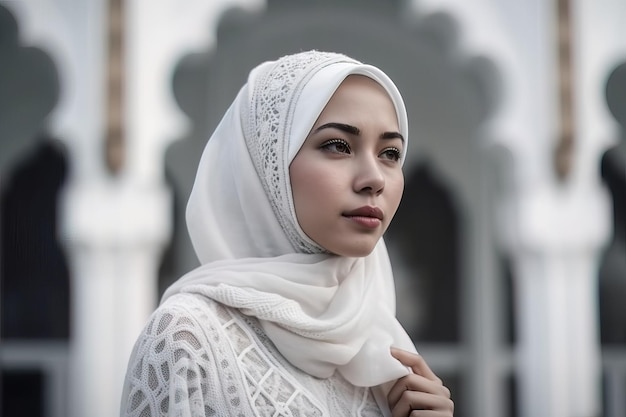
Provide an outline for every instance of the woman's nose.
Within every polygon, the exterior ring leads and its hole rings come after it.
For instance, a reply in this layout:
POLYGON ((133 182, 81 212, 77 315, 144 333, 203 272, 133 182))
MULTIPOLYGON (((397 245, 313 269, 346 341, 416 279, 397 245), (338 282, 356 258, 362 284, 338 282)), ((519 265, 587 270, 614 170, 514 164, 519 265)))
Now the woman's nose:
POLYGON ((366 158, 360 158, 357 160, 356 175, 354 181, 354 188, 356 192, 361 193, 363 192, 375 194, 379 194, 383 191, 385 184, 385 177, 377 157, 368 157, 366 158))

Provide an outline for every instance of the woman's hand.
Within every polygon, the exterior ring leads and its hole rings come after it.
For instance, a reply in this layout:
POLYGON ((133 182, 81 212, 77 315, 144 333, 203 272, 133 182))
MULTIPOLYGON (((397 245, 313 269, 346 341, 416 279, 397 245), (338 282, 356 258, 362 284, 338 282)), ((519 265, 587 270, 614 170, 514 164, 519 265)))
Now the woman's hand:
POLYGON ((411 368, 414 373, 408 375, 398 380, 391 389, 388 395, 388 401, 393 417, 453 417, 454 404, 450 397, 450 392, 428 366, 422 356, 396 348, 391 347, 391 354, 404 365, 411 368))

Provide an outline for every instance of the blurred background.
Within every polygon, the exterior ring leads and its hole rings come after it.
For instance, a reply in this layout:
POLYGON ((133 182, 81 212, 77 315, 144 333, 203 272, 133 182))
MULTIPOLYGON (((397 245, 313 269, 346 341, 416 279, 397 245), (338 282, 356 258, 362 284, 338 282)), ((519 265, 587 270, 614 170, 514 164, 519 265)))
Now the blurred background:
POLYGON ((452 390, 458 417, 626 417, 626 74, 626 2, 619 0, 185 0, 0 0, 0 321, 1 413, 7 417, 117 416, 124 373, 132 345, 165 288, 198 263, 188 238, 183 213, 202 148, 254 65, 290 53, 311 49, 341 52, 381 68, 394 80, 405 98, 411 125, 405 196, 386 238, 398 288, 398 316, 433 369, 452 390))

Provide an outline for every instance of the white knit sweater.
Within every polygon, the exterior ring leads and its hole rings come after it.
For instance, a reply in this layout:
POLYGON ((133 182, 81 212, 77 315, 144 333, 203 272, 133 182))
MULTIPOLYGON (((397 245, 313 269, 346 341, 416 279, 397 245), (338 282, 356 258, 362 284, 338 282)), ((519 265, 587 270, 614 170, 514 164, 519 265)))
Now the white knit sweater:
POLYGON ((121 407, 121 416, 136 417, 279 416, 382 416, 369 388, 355 387, 337 373, 325 380, 308 375, 289 363, 266 336, 257 320, 200 295, 184 293, 172 296, 155 311, 136 344, 128 366, 121 407))

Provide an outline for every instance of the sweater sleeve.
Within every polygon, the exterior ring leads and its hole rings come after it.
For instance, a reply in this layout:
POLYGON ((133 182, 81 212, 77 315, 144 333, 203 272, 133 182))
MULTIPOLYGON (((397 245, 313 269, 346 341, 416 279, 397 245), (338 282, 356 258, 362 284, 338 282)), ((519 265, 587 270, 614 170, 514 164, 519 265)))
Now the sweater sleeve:
POLYGON ((120 415, 124 417, 155 417, 159 416, 182 417, 227 416, 242 414, 247 415, 241 396, 245 396, 243 384, 237 383, 239 372, 231 365, 236 362, 232 351, 220 336, 221 328, 216 317, 209 316, 199 307, 194 308, 194 299, 188 297, 181 302, 164 304, 155 311, 136 343, 128 365, 124 386, 120 415))

